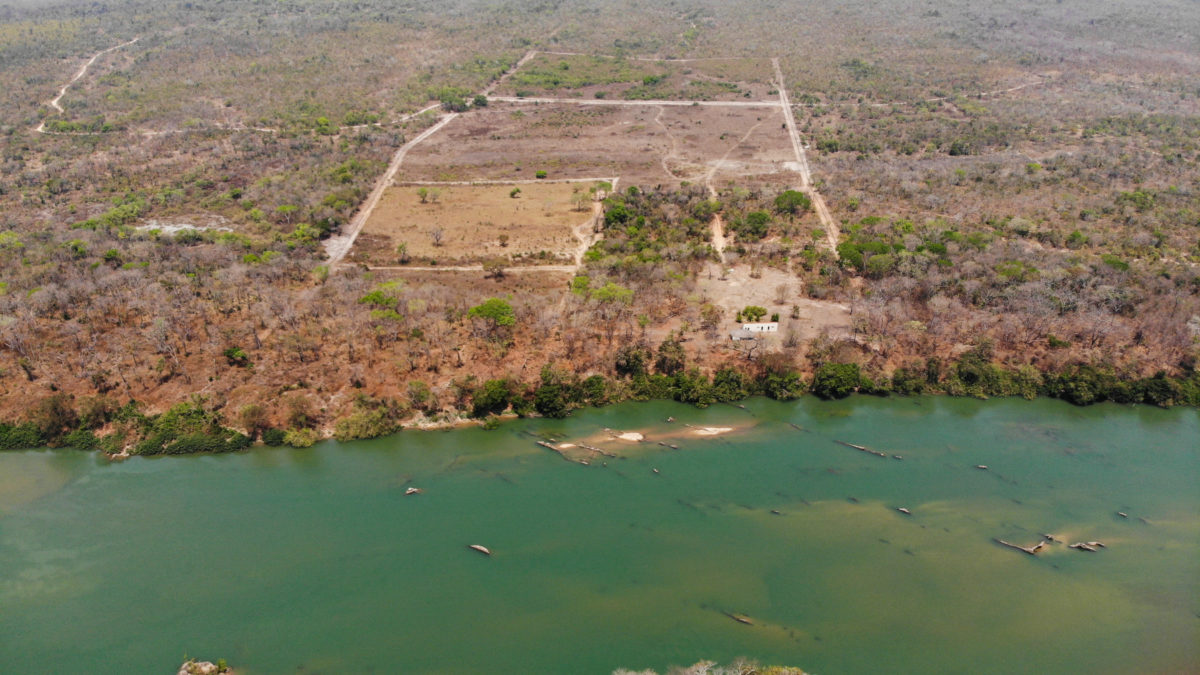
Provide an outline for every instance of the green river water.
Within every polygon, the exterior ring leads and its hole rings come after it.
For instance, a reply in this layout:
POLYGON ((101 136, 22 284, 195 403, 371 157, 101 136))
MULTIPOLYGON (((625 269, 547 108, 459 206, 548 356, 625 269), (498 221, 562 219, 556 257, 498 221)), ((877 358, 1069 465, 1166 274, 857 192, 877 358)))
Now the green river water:
POLYGON ((0 673, 169 673, 187 656, 227 660, 242 673, 599 673, 747 657, 822 673, 1200 673, 1200 413, 1103 405, 1083 409, 1052 401, 856 398, 831 404, 809 398, 789 404, 760 400, 702 410, 665 402, 633 403, 576 413, 570 420, 513 420, 497 430, 410 432, 372 441, 205 456, 110 461, 74 450, 0 453, 0 673), (535 443, 534 435, 589 442, 625 456, 575 465, 535 443), (1037 557, 1001 547, 992 538, 1032 546, 1041 533, 1108 545, 1094 554, 1052 544, 1037 557), (605 428, 645 433, 647 443, 599 441, 605 428), (836 443, 841 439, 904 457, 883 459, 836 443), (729 433, 702 438, 688 425, 734 427, 729 433), (746 615, 755 625, 738 624, 723 612, 746 615), (467 549, 468 543, 488 546, 491 558, 467 549))

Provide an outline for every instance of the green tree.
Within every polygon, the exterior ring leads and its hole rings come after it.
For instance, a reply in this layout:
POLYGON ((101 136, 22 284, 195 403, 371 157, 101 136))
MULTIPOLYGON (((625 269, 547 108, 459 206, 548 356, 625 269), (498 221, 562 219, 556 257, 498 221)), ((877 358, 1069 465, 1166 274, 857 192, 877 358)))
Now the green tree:
POLYGON ((489 338, 500 339, 507 336, 516 322, 515 314, 510 304, 501 298, 489 298, 479 305, 472 307, 468 310, 468 316, 482 323, 489 338))
POLYGON ((796 215, 806 212, 811 208, 811 201, 809 197, 801 192, 794 190, 787 190, 775 197, 774 204, 775 210, 780 213, 786 213, 796 215))
POLYGON ((746 322, 757 322, 767 315, 767 309, 760 306, 746 306, 741 313, 742 316, 746 322))
POLYGON ((657 372, 667 375, 673 375, 683 370, 686 365, 686 354, 679 340, 670 334, 658 347, 655 365, 657 372))
POLYGON ((486 380, 483 385, 475 391, 472 400, 472 417, 485 417, 490 415, 503 413, 509 406, 511 402, 519 393, 517 384, 508 378, 486 380))
POLYGON ((820 398, 829 399, 837 399, 846 398, 858 388, 862 379, 859 365, 855 363, 824 363, 816 371, 811 388, 812 392, 820 398))
POLYGON ((750 392, 750 383, 746 375, 736 369, 729 367, 723 367, 714 374, 712 386, 712 392, 716 401, 725 402, 739 401, 747 397, 750 392))
POLYGON ((614 369, 620 375, 633 377, 646 374, 651 357, 650 350, 643 344, 631 344, 619 348, 616 354, 614 362, 614 369))

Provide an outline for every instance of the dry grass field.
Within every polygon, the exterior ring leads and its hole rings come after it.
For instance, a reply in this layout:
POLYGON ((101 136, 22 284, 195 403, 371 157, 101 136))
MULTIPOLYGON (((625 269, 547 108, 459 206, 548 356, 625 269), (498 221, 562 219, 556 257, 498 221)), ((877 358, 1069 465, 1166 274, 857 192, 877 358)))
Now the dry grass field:
POLYGON ((673 107, 648 105, 612 106, 582 106, 570 104, 497 104, 463 115, 434 136, 410 151, 398 176, 401 181, 531 180, 537 170, 546 171, 550 179, 584 178, 600 176, 620 177, 622 186, 675 185, 682 181, 700 183, 715 166, 714 180, 780 172, 794 155, 778 107, 731 108, 696 106, 673 107))
POLYGON ((769 100, 774 94, 769 60, 761 59, 712 59, 689 61, 645 60, 634 58, 592 55, 539 53, 496 90, 497 94, 507 96, 552 96, 556 97, 639 100, 769 100))
POLYGON ((405 256, 414 265, 462 265, 497 259, 520 264, 571 263, 577 243, 572 230, 592 217, 589 183, 548 183, 500 184, 498 185, 398 185, 390 187, 356 243, 352 259, 374 265, 392 265, 404 262, 396 247, 403 243, 406 247, 405 256))

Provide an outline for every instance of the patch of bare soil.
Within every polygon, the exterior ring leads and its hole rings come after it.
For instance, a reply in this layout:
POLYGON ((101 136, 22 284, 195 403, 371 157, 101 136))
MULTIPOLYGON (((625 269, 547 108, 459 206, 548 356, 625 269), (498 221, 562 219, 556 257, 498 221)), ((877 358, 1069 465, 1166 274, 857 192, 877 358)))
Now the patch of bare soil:
POLYGON ((350 259, 374 265, 394 265, 409 262, 414 265, 442 264, 453 265, 498 259, 510 263, 573 263, 578 241, 573 229, 594 218, 588 183, 535 183, 515 185, 402 185, 390 187, 365 226, 350 259))
POLYGON ((727 270, 713 264, 699 278, 699 289, 710 302, 724 310, 723 315, 726 319, 721 328, 724 334, 741 327, 735 320, 737 313, 748 305, 760 306, 768 309, 768 317, 777 312, 781 318, 778 335, 766 335, 766 341, 779 340, 793 332, 800 340, 809 340, 824 332, 834 336, 850 334, 851 316, 849 306, 839 303, 814 300, 803 296, 801 281, 785 271, 769 268, 754 270, 742 264, 727 270))
POLYGON ((622 185, 654 186, 703 181, 711 174, 718 182, 784 171, 790 158, 790 143, 778 107, 728 107, 631 105, 609 107, 562 104, 497 104, 463 115, 409 153, 398 181, 531 180, 538 171, 546 171, 548 179, 620 177, 622 185))

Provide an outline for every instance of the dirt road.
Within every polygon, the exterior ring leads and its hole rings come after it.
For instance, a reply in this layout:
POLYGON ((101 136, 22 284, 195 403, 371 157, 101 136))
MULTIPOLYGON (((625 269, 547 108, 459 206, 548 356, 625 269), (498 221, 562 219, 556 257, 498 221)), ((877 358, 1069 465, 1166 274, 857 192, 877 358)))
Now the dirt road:
POLYGON ((345 257, 386 190, 391 184, 409 150, 434 134, 458 117, 458 113, 448 113, 442 117, 440 121, 406 143, 394 154, 386 172, 377 181, 372 191, 362 206, 341 233, 326 240, 325 245, 330 265, 336 265, 345 257))
MULTIPOLYGON (((59 102, 65 95, 70 86, 76 82, 84 76, 89 68, 102 56, 116 50, 133 44, 138 41, 139 37, 136 37, 128 41, 103 50, 94 55, 82 65, 70 80, 61 87, 57 95, 47 103, 59 113, 65 112, 59 102)), ((34 129, 38 133, 46 133, 45 128, 45 122, 43 121, 34 129)))
POLYGON ((786 84, 777 58, 773 58, 772 62, 786 124, 796 157, 796 167, 801 179, 800 189, 810 196, 815 211, 826 234, 827 243, 835 258, 838 258, 837 247, 840 236, 840 230, 831 215, 823 199, 812 184, 810 167, 801 141, 787 93, 786 84))

